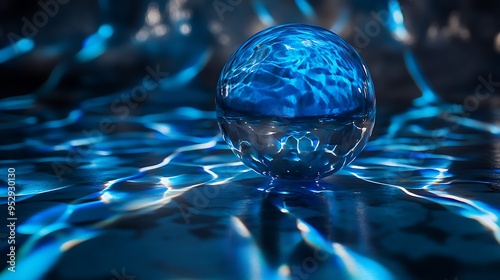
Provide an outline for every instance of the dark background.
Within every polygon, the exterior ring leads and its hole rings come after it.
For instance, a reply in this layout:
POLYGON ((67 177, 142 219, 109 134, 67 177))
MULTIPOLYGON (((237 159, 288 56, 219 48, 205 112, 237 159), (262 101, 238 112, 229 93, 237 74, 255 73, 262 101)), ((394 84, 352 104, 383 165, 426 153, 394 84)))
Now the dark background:
MULTIPOLYGON (((0 147, 0 170, 17 169, 17 273, 11 275, 3 258, 8 252, 4 230, 0 231, 2 279, 252 279, 402 279, 496 279, 500 272, 500 200, 498 191, 500 184, 500 2, 492 0, 426 1, 364 1, 360 0, 304 1, 238 0, 102 1, 84 0, 54 1, 3 0, 0 4, 0 147), (241 165, 220 136, 214 113, 214 94, 220 71, 232 52, 250 36, 271 25, 301 21, 334 30, 356 48, 367 64, 374 81, 377 99, 377 118, 374 134, 363 153, 350 166, 318 183, 276 184, 241 165), (131 92, 150 74, 150 68, 167 73, 141 102, 130 99, 131 92), (115 130, 109 133, 102 130, 101 121, 109 119, 115 130), (318 250, 329 255, 326 261, 318 260, 318 250), (311 258, 317 263, 316 269, 309 268, 311 258), (124 110, 113 111, 114 101, 124 110)), ((2 198, 1 221, 6 219, 7 176, 1 175, 2 198)))

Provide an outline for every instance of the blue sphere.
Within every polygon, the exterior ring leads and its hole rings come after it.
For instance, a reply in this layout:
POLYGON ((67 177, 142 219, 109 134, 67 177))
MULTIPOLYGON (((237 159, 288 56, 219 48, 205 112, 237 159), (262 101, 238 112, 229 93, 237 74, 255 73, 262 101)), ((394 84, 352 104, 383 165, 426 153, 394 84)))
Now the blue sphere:
POLYGON ((356 51, 340 37, 328 30, 316 26, 301 24, 287 24, 273 27, 260 32, 248 39, 230 58, 223 69, 218 82, 216 97, 218 123, 224 138, 233 152, 247 165, 259 173, 273 178, 307 180, 315 180, 336 172, 349 163, 363 150, 372 131, 375 119, 375 95, 372 81, 366 65, 356 51))

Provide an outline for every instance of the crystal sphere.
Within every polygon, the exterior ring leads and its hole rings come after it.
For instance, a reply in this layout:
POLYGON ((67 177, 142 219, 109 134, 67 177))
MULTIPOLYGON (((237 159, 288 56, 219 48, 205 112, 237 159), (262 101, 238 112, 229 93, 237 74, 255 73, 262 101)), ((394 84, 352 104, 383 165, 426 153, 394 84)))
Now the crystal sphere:
POLYGON ((344 34, 353 28, 348 28, 351 24, 351 0, 298 0, 294 1, 286 0, 234 0, 230 1, 207 1, 209 5, 206 10, 208 17, 207 25, 214 39, 210 61, 200 77, 205 86, 214 87, 219 73, 213 69, 221 69, 231 55, 243 42, 254 34, 268 27, 292 22, 316 25, 333 31, 338 34, 344 34))
POLYGON ((375 97, 373 85, 368 69, 356 51, 339 36, 323 28, 302 24, 287 24, 273 27, 260 32, 248 39, 230 58, 223 69, 218 82, 216 97, 218 123, 224 138, 233 152, 247 165, 259 173, 273 178, 307 180, 315 180, 333 173, 350 163, 363 149, 372 131, 375 118, 375 97))

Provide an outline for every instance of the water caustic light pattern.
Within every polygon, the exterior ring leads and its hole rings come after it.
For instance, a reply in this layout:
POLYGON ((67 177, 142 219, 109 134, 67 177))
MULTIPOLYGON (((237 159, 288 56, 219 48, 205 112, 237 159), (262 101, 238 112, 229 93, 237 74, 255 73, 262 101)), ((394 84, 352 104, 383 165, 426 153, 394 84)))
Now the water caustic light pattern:
POLYGON ((341 38, 328 30, 310 25, 298 24, 288 24, 267 29, 255 35, 245 42, 232 56, 226 64, 219 79, 216 98, 218 120, 224 137, 235 154, 246 164, 258 172, 276 178, 309 179, 318 179, 339 170, 354 159, 363 149, 372 131, 375 117, 375 97, 372 81, 366 66, 356 51, 341 38))
MULTIPOLYGON (((336 174, 316 182, 270 180, 253 172, 234 156, 218 132, 215 112, 196 105, 200 101, 207 105, 211 100, 210 92, 182 88, 171 93, 188 98, 179 106, 172 105, 170 98, 161 99, 163 92, 152 92, 149 100, 142 103, 126 118, 114 115, 108 107, 125 92, 87 100, 69 113, 53 119, 34 114, 36 107, 26 112, 0 110, 3 131, 10 136, 0 138, 1 170, 16 169, 16 274, 7 270, 9 263, 2 261, 0 279, 204 279, 378 279, 497 279, 500 274, 500 147, 497 135, 471 126, 457 125, 439 142, 431 142, 435 123, 445 130, 453 126, 437 117, 428 116, 420 109, 386 120, 392 114, 381 114, 378 129, 362 154, 336 174), (109 134, 98 128, 103 120, 111 121, 115 130, 109 134)), ((311 132, 288 137, 283 143, 297 148, 301 156, 308 155, 326 134, 314 133, 314 128, 337 130, 355 129, 337 124, 319 125, 324 118, 304 119, 311 132)), ((0 177, 0 202, 7 214, 7 175, 0 177)), ((247 121, 253 129, 268 130, 269 119, 261 118, 247 121)), ((6 256, 10 251, 6 236, 0 235, 0 256, 6 256)), ((287 125, 276 130, 280 140, 287 129, 301 130, 287 125)), ((252 134, 256 141, 272 141, 265 135, 252 134)), ((340 155, 349 151, 338 147, 331 150, 340 155)), ((342 122, 357 124, 355 116, 342 122)), ((491 118, 484 111, 484 122, 491 118)))

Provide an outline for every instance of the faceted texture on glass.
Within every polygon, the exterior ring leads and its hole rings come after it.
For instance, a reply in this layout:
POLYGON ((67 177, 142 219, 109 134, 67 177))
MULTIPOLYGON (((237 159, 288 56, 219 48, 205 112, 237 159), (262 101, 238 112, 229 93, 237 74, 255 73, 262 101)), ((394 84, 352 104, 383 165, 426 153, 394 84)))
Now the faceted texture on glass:
POLYGON ((216 100, 218 121, 225 140, 236 155, 247 165, 262 174, 276 178, 301 179, 318 179, 339 170, 354 159, 363 149, 372 131, 375 115, 375 97, 372 82, 366 66, 355 50, 337 35, 325 29, 309 25, 299 24, 289 24, 269 28, 255 35, 245 42, 232 56, 226 64, 221 74, 217 88, 216 100))

